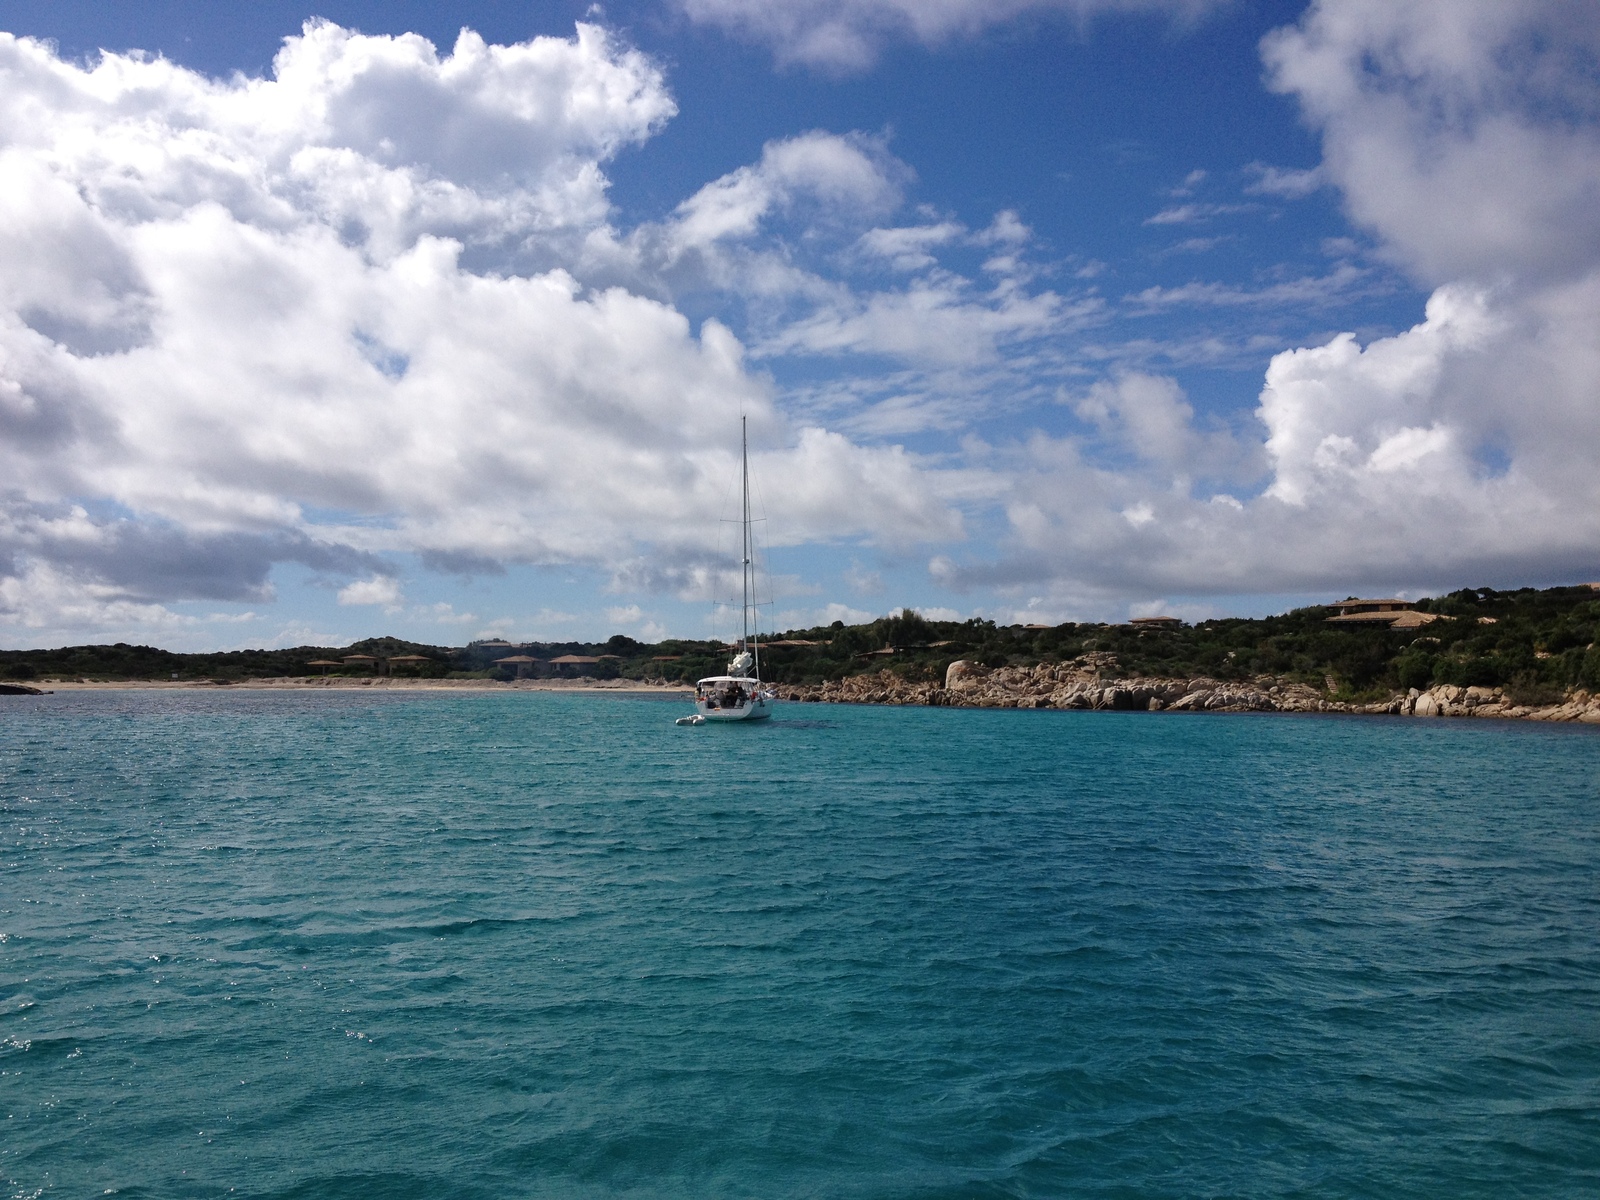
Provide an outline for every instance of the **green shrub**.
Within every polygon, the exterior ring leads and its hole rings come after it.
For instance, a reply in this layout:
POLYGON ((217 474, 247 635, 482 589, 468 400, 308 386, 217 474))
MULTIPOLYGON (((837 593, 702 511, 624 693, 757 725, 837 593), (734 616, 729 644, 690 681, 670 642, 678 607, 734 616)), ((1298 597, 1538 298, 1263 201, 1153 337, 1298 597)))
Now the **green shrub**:
POLYGON ((1400 688, 1405 689, 1415 688, 1421 690, 1428 688, 1432 682, 1434 667, 1434 658, 1424 653, 1408 653, 1395 660, 1396 676, 1400 688))
POLYGON ((1442 658, 1436 662, 1433 675, 1436 682, 1463 686, 1497 686, 1503 682, 1500 664, 1495 659, 1479 656, 1442 658))
POLYGON ((1594 647, 1586 650, 1580 664, 1575 682, 1584 687, 1592 690, 1600 689, 1600 647, 1594 647))
POLYGON ((1536 671, 1523 671, 1518 673, 1505 688, 1505 695, 1514 705, 1543 706, 1560 703, 1564 697, 1563 689, 1544 680, 1536 671))

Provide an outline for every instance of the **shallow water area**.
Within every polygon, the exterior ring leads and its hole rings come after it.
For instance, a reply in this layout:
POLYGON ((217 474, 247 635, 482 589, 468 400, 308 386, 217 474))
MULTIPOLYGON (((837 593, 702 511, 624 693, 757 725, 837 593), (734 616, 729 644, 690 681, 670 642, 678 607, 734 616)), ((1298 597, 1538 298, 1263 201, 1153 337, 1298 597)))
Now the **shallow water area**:
POLYGON ((112 691, 6 698, 0 709, 0 1169, 6 1195, 249 1196, 1569 1196, 1600 1191, 1600 730, 1487 722, 796 706, 759 725, 675 727, 688 704, 647 695, 112 691))

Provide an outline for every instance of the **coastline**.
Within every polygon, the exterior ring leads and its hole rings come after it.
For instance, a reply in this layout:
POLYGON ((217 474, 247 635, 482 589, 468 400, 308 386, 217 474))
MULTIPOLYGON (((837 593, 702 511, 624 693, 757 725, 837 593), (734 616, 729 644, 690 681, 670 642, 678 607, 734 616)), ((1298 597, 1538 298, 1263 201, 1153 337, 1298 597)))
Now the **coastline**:
POLYGON ((221 683, 208 680, 32 681, 26 685, 41 693, 113 690, 158 690, 249 691, 254 690, 419 691, 482 692, 537 691, 615 692, 692 695, 693 689, 687 685, 650 683, 633 680, 551 679, 505 681, 485 680, 414 679, 383 677, 312 676, 246 679, 221 683))
MULTIPOLYGON (((904 706, 1214 713, 1309 713, 1486 718, 1600 725, 1600 694, 1578 689, 1567 692, 1558 703, 1517 704, 1500 688, 1439 685, 1368 701, 1338 700, 1333 693, 1279 677, 1263 676, 1247 681, 1223 681, 1208 677, 1118 677, 1106 670, 1112 663, 1093 661, 1105 657, 1092 654, 1062 665, 988 669, 963 660, 950 665, 944 683, 910 682, 889 670, 817 684, 774 684, 778 700, 790 703, 857 704, 904 706)), ((273 677, 221 682, 207 680, 37 681, 4 689, 37 693, 122 690, 205 691, 412 691, 480 693, 549 692, 652 694, 688 699, 694 690, 687 684, 636 680, 536 679, 508 681, 329 676, 325 677, 273 677)))
POLYGON ((1413 689, 1374 701, 1344 701, 1304 683, 1265 675, 1246 681, 1222 681, 1208 677, 1118 677, 1112 674, 1110 656, 1089 654, 1066 664, 990 669, 963 660, 950 664, 944 684, 911 683, 887 670, 817 685, 777 685, 780 700, 805 703, 856 703, 955 707, 1217 713, 1261 712, 1492 718, 1600 725, 1600 696, 1579 688, 1566 693, 1560 702, 1536 705, 1517 704, 1500 688, 1437 685, 1424 691, 1413 689))

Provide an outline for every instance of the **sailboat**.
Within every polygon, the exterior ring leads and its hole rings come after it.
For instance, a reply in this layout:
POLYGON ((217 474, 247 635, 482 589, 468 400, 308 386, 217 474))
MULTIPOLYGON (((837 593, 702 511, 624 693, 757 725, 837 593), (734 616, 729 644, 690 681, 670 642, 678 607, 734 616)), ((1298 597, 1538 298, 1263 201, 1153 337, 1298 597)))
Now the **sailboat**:
POLYGON ((763 685, 760 673, 760 646, 754 618, 754 542, 752 526, 748 456, 747 419, 741 415, 742 567, 742 634, 726 674, 706 677, 697 681, 695 693, 696 715, 679 719, 678 724, 699 724, 712 721, 750 721, 770 718, 775 694, 763 685))

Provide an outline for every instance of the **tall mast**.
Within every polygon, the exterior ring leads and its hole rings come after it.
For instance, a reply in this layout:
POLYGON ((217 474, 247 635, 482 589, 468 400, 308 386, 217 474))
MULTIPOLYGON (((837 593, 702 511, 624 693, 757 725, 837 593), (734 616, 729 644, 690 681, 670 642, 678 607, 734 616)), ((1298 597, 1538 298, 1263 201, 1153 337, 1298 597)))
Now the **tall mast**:
POLYGON ((753 578, 753 539, 751 515, 748 458, 747 416, 741 413, 741 474, 742 496, 742 554, 743 558, 742 581, 743 593, 742 624, 744 649, 752 653, 755 678, 760 679, 758 649, 752 644, 750 615, 753 578))

